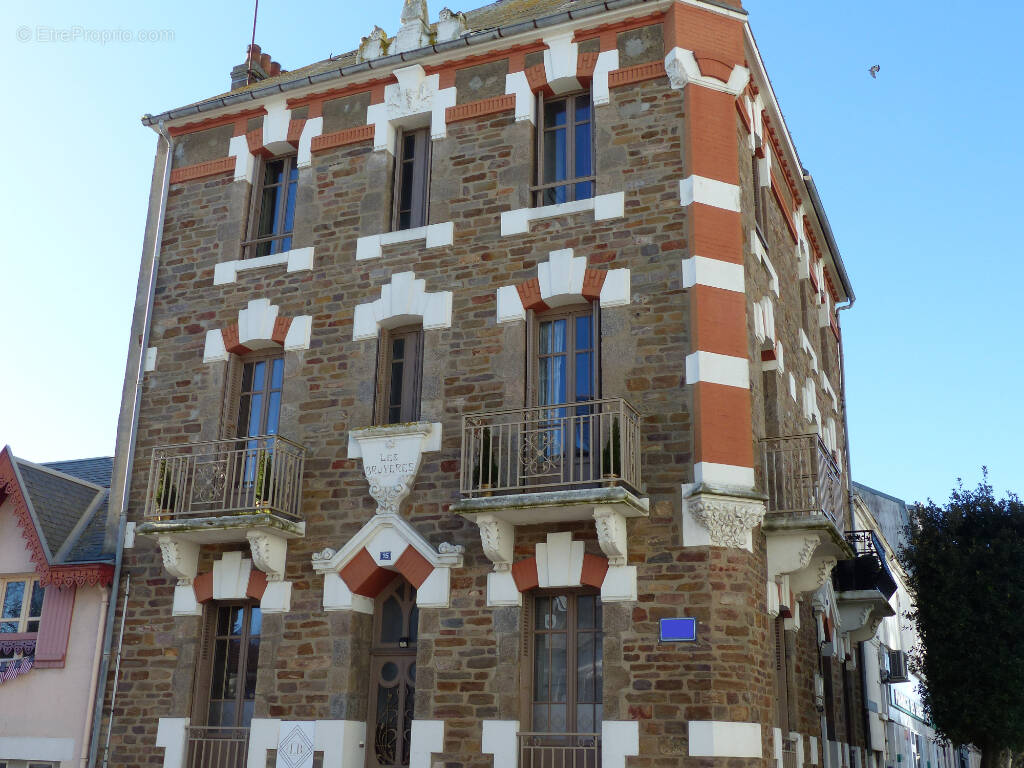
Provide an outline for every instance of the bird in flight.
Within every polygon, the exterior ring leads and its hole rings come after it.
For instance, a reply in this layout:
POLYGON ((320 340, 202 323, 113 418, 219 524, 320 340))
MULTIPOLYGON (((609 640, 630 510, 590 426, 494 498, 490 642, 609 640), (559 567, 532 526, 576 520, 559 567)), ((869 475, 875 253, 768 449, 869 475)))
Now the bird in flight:
POLYGON ((880 70, 880 66, 876 64, 869 68, 869 72, 873 79, 877 78, 877 74, 880 70))

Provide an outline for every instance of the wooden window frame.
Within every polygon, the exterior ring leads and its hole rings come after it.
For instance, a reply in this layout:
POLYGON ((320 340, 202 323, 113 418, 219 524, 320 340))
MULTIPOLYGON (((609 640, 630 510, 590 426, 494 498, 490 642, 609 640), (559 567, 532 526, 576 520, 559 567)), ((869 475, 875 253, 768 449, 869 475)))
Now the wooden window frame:
MULTIPOLYGON (((250 189, 249 221, 247 229, 248 239, 242 243, 242 259, 282 253, 292 249, 293 243, 289 243, 287 248, 282 247, 284 240, 293 240, 294 229, 283 231, 289 205, 288 189, 290 185, 290 176, 293 170, 297 171, 297 154, 288 154, 259 160, 254 183, 250 189), (266 174, 269 163, 285 160, 283 178, 280 184, 285 194, 285 200, 277 213, 271 234, 259 236, 259 227, 264 189, 278 184, 266 184, 266 174), (259 254, 260 246, 267 243, 271 244, 268 254, 259 254)), ((297 206, 298 186, 298 179, 296 179, 295 202, 297 206)))
MULTIPOLYGON (((540 398, 540 330, 542 322, 564 318, 574 318, 582 315, 589 309, 591 314, 592 342, 591 350, 592 358, 592 399, 597 400, 602 398, 601 383, 601 353, 600 306, 597 300, 582 302, 539 312, 531 309, 527 313, 527 343, 526 347, 527 359, 527 380, 525 390, 525 407, 538 407, 540 398)), ((570 356, 575 354, 575 324, 570 322, 573 344, 572 350, 566 353, 570 356)), ((567 402, 575 402, 575 386, 572 387, 573 397, 567 402)), ((570 390, 570 382, 566 381, 567 398, 570 390)), ((575 376, 573 372, 572 383, 575 384, 575 376)))
MULTIPOLYGON (((566 727, 564 733, 574 733, 577 726, 575 707, 581 703, 576 700, 577 642, 569 643, 570 639, 577 638, 578 598, 582 596, 601 598, 600 592, 586 587, 567 588, 536 589, 523 594, 520 658, 520 712, 524 714, 524 731, 535 731, 533 691, 535 674, 535 602, 537 598, 566 596, 571 598, 566 614, 566 727)), ((603 641, 605 635, 603 608, 601 627, 596 632, 603 641)), ((602 685, 601 698, 603 723, 603 693, 604 669, 602 652, 602 685)), ((600 734, 601 729, 597 727, 595 731, 600 734)), ((559 733, 551 732, 553 736, 559 733)))
POLYGON ((0 613, 2 613, 4 596, 5 598, 8 583, 25 582, 26 588, 22 598, 21 612, 19 617, 0 618, 0 624, 13 623, 17 622, 17 627, 14 633, 0 633, 0 639, 14 635, 37 635, 42 621, 43 606, 41 601, 39 614, 35 616, 31 615, 31 604, 34 591, 38 588, 42 588, 45 595, 45 587, 40 587, 38 576, 26 574, 12 574, 0 576, 0 613), (38 622, 39 626, 34 630, 29 630, 27 625, 31 622, 38 622))
POLYGON ((756 143, 756 150, 751 156, 754 203, 754 217, 755 229, 761 237, 763 243, 767 246, 765 235, 767 226, 766 196, 765 191, 767 187, 762 186, 760 176, 760 157, 765 151, 759 138, 756 143))
MULTIPOLYGON (((212 693, 217 635, 217 621, 221 609, 245 608, 247 618, 244 631, 240 637, 239 681, 237 685, 240 692, 236 697, 236 705, 241 705, 246 700, 244 695, 246 674, 248 670, 248 641, 253 636, 251 632, 252 620, 252 610, 261 608, 258 601, 212 601, 205 604, 201 627, 201 637, 196 659, 196 672, 193 683, 191 717, 192 725, 209 725, 210 707, 213 700, 212 693)), ((236 709, 236 722, 243 719, 244 708, 240 706, 236 709)), ((215 726, 216 727, 239 728, 249 727, 244 725, 215 726)), ((257 659, 257 689, 260 663, 257 659)), ((262 631, 258 636, 262 646, 262 631)))
POLYGON ((398 133, 394 163, 393 204, 392 209, 392 231, 399 231, 426 226, 428 221, 429 197, 429 190, 431 174, 432 144, 429 127, 405 130, 398 133), (402 196, 406 190, 403 181, 403 169, 406 164, 412 164, 411 194, 408 226, 401 226, 401 217, 403 212, 401 208, 402 196), (411 158, 405 158, 405 144, 408 137, 413 137, 413 153, 411 158))
POLYGON ((413 422, 419 420, 421 413, 422 372, 423 368, 424 336, 422 326, 404 326, 394 329, 381 329, 378 338, 378 349, 374 409, 374 423, 378 425, 413 422), (390 401, 392 379, 393 349, 393 342, 401 338, 406 340, 403 361, 403 373, 402 396, 398 421, 391 420, 391 410, 394 406, 390 401), (413 356, 409 365, 410 358, 408 352, 409 346, 413 346, 413 356))
MULTIPOLYGON (((278 434, 280 430, 280 405, 283 405, 284 387, 284 355, 282 351, 278 353, 262 354, 247 356, 239 359, 239 365, 237 369, 237 395, 232 403, 235 411, 236 433, 233 437, 241 439, 263 436, 267 434, 267 418, 269 414, 270 395, 275 392, 280 392, 281 396, 278 414, 278 430, 272 434, 278 434), (260 419, 261 430, 259 435, 248 435, 248 418, 243 425, 241 412, 242 398, 247 394, 250 399, 255 394, 262 394, 264 397, 260 419), (242 391, 246 367, 255 365, 261 363, 267 364, 264 386, 261 392, 250 391, 246 393, 242 391), (282 382, 279 390, 272 387, 272 373, 273 365, 278 359, 282 363, 282 382)), ((236 394, 233 386, 231 394, 236 394)))
POLYGON ((594 139, 594 106, 592 93, 588 88, 572 93, 549 97, 541 91, 537 95, 537 122, 535 132, 535 183, 531 188, 532 207, 541 207, 558 203, 552 202, 544 202, 544 194, 548 190, 566 186, 566 203, 582 199, 590 199, 596 196, 596 143, 594 139), (565 126, 549 128, 545 127, 545 113, 553 103, 574 101, 584 94, 590 102, 589 116, 591 155, 591 174, 579 177, 576 172, 576 126, 585 124, 575 120, 575 109, 566 110, 567 117, 565 126), (547 133, 566 129, 566 179, 548 181, 544 181, 544 140, 547 133), (592 184, 590 197, 581 198, 576 197, 576 185, 588 182, 592 184))

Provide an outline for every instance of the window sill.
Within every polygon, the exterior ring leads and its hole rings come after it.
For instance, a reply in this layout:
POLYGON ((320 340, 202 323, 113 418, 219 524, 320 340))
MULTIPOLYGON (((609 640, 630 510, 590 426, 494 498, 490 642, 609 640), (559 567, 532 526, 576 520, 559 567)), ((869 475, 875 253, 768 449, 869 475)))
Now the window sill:
POLYGON ((528 233, 531 222, 589 211, 593 211, 595 221, 600 221, 624 217, 624 192, 619 192, 599 195, 589 199, 533 208, 515 209, 501 213, 501 236, 507 236, 528 233))
POLYGON ((425 240, 425 245, 427 249, 452 245, 454 237, 454 222, 445 222, 415 228, 361 237, 357 239, 356 252, 356 260, 359 261, 381 257, 383 246, 411 242, 418 240, 425 240))
POLYGON ((213 284, 218 285, 230 284, 237 281, 238 273, 266 267, 283 265, 287 265, 287 273, 312 269, 314 256, 314 247, 306 247, 286 251, 276 254, 248 259, 241 259, 215 264, 213 284))

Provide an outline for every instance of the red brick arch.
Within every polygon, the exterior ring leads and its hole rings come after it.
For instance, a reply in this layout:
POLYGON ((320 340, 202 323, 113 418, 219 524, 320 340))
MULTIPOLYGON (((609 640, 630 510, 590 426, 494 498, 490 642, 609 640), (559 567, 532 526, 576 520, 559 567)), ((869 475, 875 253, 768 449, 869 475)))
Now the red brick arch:
MULTIPOLYGON (((580 584, 600 589, 607 573, 609 566, 608 558, 590 554, 584 554, 580 580, 580 584)), ((536 555, 517 562, 513 564, 511 570, 512 576, 517 588, 521 593, 539 587, 539 580, 536 555)))

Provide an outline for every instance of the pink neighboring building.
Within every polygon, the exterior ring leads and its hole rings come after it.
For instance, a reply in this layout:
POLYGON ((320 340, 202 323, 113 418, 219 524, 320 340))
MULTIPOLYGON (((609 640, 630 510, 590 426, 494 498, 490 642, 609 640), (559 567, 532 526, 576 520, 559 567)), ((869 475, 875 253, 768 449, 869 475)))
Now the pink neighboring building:
POLYGON ((0 768, 71 768, 87 761, 97 678, 115 558, 114 535, 108 535, 108 504, 112 462, 109 457, 38 465, 18 458, 6 447, 0 453, 0 768))

